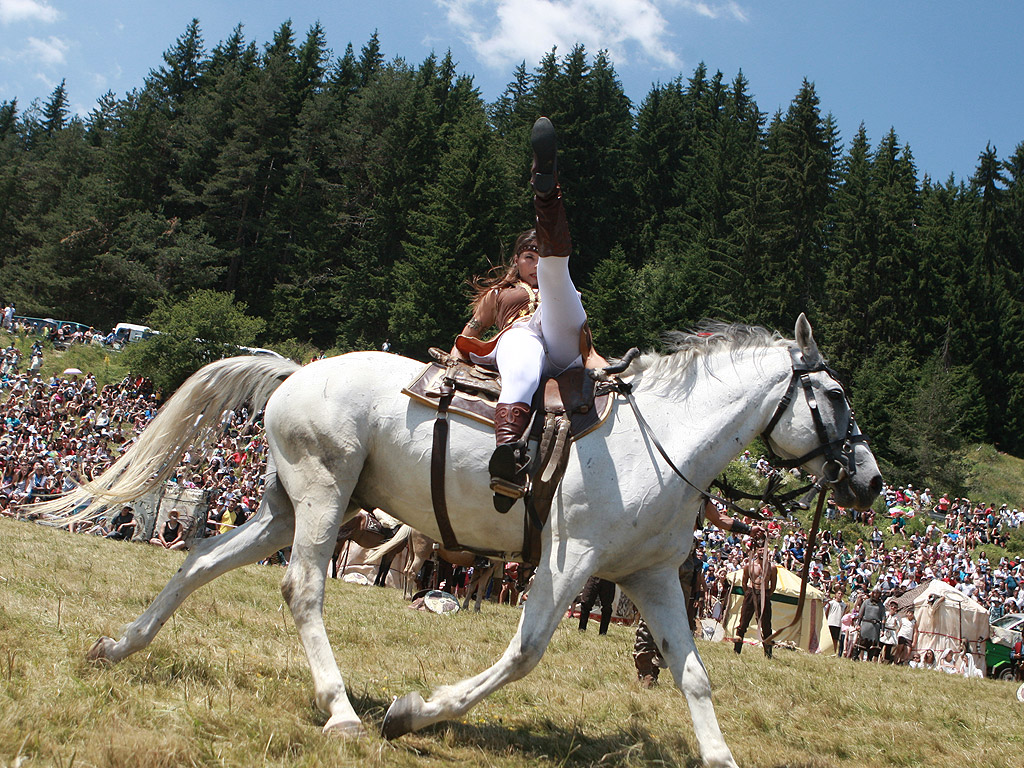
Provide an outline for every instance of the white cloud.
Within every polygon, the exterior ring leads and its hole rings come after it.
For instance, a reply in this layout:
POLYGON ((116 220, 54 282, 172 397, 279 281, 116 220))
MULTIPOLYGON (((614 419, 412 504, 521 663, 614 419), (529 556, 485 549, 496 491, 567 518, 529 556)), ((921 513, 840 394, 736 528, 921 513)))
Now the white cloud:
POLYGON ((745 22, 746 16, 738 3, 733 0, 706 2, 698 0, 434 0, 445 10, 447 19, 463 36, 482 62, 491 67, 500 68, 523 61, 534 62, 539 60, 555 46, 563 55, 579 42, 591 53, 605 48, 615 62, 624 63, 635 53, 661 66, 676 67, 681 63, 672 45, 670 25, 662 9, 680 9, 710 19, 729 17, 745 22))
POLYGON ((44 39, 32 37, 27 38, 27 47, 26 54, 41 64, 50 67, 65 63, 66 59, 65 55, 69 48, 66 42, 54 35, 44 39))
POLYGON ((674 0, 673 4, 709 19, 717 19, 729 16, 744 23, 748 20, 748 16, 739 3, 732 0, 726 0, 719 2, 703 2, 699 0, 674 0))
POLYGON ((25 21, 39 21, 49 23, 55 22, 61 15, 58 10, 44 1, 36 0, 0 0, 0 23, 7 24, 25 21))
POLYGON ((581 43, 590 53, 606 48, 615 60, 622 61, 627 57, 627 48, 638 46, 646 56, 662 64, 675 66, 678 59, 667 43, 667 23, 656 5, 650 0, 436 0, 446 11, 448 20, 464 37, 483 62, 491 67, 502 67, 522 61, 536 62, 554 47, 566 54, 574 44, 581 43))

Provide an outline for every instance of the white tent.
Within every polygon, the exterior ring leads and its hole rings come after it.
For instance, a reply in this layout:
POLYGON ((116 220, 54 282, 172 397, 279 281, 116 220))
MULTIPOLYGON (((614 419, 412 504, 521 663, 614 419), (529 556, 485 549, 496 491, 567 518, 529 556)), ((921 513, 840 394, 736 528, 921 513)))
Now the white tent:
MULTIPOLYGON (((824 608, 827 601, 826 594, 809 584, 806 590, 805 603, 800 622, 784 631, 776 638, 776 642, 790 642, 811 653, 831 653, 833 649, 832 639, 827 626, 824 608)), ((773 631, 790 624, 796 614, 801 582, 799 575, 781 566, 777 566, 778 573, 777 588, 771 598, 773 631)), ((727 578, 731 586, 727 608, 723 621, 725 641, 735 642, 743 599, 742 570, 730 572, 727 578)), ((755 618, 747 629, 746 640, 758 640, 758 632, 755 618)))
POLYGON ((933 649, 938 657, 943 650, 952 649, 958 653, 963 651, 965 641, 969 642, 976 666, 981 670, 985 670, 985 654, 984 641, 990 636, 989 617, 988 612, 981 604, 940 580, 934 579, 915 597, 913 602, 916 625, 915 650, 933 649))

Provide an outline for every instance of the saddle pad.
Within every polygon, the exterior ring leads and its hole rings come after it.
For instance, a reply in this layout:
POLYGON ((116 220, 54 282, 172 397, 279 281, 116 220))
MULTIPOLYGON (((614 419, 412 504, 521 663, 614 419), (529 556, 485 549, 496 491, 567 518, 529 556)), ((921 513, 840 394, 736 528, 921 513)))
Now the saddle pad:
MULTIPOLYGON (((446 368, 438 363, 430 362, 414 379, 409 385, 402 389, 403 394, 432 408, 437 408, 446 368)), ((599 427, 607 418, 612 409, 612 392, 603 392, 596 395, 593 406, 585 411, 571 414, 570 434, 573 440, 577 440, 599 427)), ((493 427, 495 402, 475 394, 457 390, 448 409, 449 411, 493 427)), ((534 421, 535 427, 531 437, 538 438, 544 419, 539 417, 534 421)))

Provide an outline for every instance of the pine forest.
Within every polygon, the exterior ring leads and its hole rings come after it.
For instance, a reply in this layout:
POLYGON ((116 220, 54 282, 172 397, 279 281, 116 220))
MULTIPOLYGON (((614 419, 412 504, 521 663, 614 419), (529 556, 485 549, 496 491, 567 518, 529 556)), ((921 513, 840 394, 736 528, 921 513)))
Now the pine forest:
POLYGON ((199 292, 223 294, 252 318, 258 345, 307 344, 331 352, 380 347, 425 360, 429 346, 448 348, 468 317, 467 279, 504 259, 516 234, 531 225, 528 130, 538 115, 550 115, 559 132, 559 169, 574 238, 573 276, 584 297, 598 349, 612 357, 632 346, 655 347, 665 330, 694 328, 703 317, 757 324, 791 335, 798 313, 807 312, 822 348, 848 385, 859 419, 892 473, 959 485, 955 450, 979 440, 1020 456, 1024 448, 1024 141, 1008 157, 981 146, 972 178, 935 180, 917 168, 910 147, 895 133, 842 137, 810 79, 798 84, 786 111, 761 113, 742 71, 730 76, 704 67, 652 87, 639 104, 626 97, 609 56, 576 48, 517 66, 500 98, 489 104, 447 54, 415 63, 385 57, 377 36, 337 57, 328 50, 319 24, 302 36, 285 22, 266 45, 246 40, 242 28, 211 47, 194 20, 140 86, 123 98, 107 93, 85 117, 71 116, 63 82, 44 103, 0 102, 0 294, 26 316, 66 318, 107 330, 116 322, 155 319, 199 292))

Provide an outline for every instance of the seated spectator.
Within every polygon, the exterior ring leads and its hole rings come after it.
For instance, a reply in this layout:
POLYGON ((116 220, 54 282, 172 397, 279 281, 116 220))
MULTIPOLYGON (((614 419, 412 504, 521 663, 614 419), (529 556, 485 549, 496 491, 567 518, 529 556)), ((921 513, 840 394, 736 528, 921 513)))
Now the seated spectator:
POLYGON ((178 510, 174 509, 168 513, 168 517, 156 536, 150 540, 150 544, 157 545, 170 550, 182 550, 186 548, 186 544, 184 540, 185 527, 180 523, 178 510))
POLYGON ((948 674, 956 674, 958 671, 958 664, 957 655, 953 649, 946 649, 941 655, 937 664, 936 668, 948 674))
POLYGON ((133 508, 129 505, 125 505, 119 513, 110 521, 110 530, 104 537, 117 540, 131 540, 135 534, 136 530, 136 524, 133 513, 133 508))
POLYGON ((237 502, 232 499, 227 502, 226 506, 220 517, 220 525, 218 530, 218 534, 222 535, 236 528, 238 509, 237 502))

